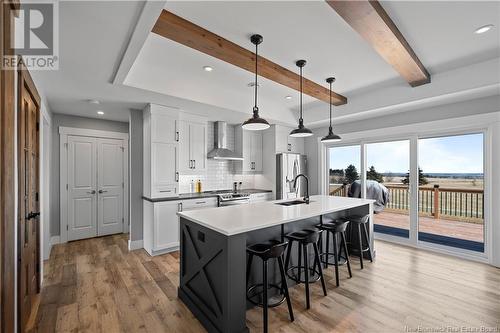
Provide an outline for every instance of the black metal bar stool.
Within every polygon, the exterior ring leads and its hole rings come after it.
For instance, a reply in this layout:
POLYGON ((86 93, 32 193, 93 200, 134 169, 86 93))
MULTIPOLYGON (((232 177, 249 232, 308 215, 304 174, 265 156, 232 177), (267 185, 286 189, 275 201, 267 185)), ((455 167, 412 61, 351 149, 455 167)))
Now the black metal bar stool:
POLYGON ((268 308, 277 306, 283 303, 286 298, 290 319, 293 323, 294 317, 291 302, 289 295, 288 288, 283 261, 282 257, 288 243, 272 240, 266 243, 255 244, 247 247, 247 252, 249 255, 247 263, 247 271, 246 275, 247 287, 246 296, 248 301, 255 305, 263 308, 263 317, 264 321, 263 325, 265 333, 268 333, 268 308), (254 255, 259 257, 262 261, 263 277, 262 282, 248 287, 248 282, 250 275, 251 267, 254 255), (268 263, 269 259, 277 259, 281 277, 281 286, 274 284, 270 284, 268 280, 268 263), (278 299, 269 303, 268 291, 270 289, 278 290, 278 299))
POLYGON ((309 283, 321 280, 324 295, 327 296, 326 285, 323 277, 322 268, 320 262, 319 252, 317 243, 322 232, 321 230, 313 229, 307 229, 296 232, 289 233, 285 237, 290 241, 287 251, 285 267, 287 276, 298 283, 305 283, 306 299, 306 308, 309 309, 310 307, 309 283), (291 248, 294 241, 298 241, 298 265, 289 267, 290 262, 291 248), (312 268, 310 268, 308 247, 311 243, 314 251, 314 262, 312 268), (302 271, 304 272, 304 280, 301 279, 302 271), (304 263, 302 266, 302 254, 304 257, 304 263), (292 276, 293 270, 296 270, 296 274, 292 276), (312 277, 312 281, 310 281, 310 277, 312 277))
POLYGON ((357 237, 358 247, 357 252, 359 252, 360 264, 362 270, 364 268, 363 261, 363 256, 365 252, 368 252, 370 262, 373 262, 373 253, 370 244, 368 233, 366 226, 369 220, 369 215, 354 215, 345 217, 345 219, 351 222, 351 240, 355 231, 355 227, 357 227, 357 237), (362 243, 366 241, 366 246, 362 243))
POLYGON ((347 247, 347 243, 345 233, 347 227, 350 221, 344 220, 331 220, 331 221, 317 225, 316 227, 326 232, 326 242, 325 251, 321 248, 322 252, 320 255, 320 259, 328 268, 328 264, 332 264, 329 260, 333 255, 334 260, 335 274, 336 278, 336 282, 337 288, 339 285, 339 260, 343 250, 349 274, 352 279, 352 274, 347 247), (332 237, 333 252, 330 252, 330 240, 329 242, 330 234, 332 237), (338 244, 338 239, 340 235, 340 244, 338 244))

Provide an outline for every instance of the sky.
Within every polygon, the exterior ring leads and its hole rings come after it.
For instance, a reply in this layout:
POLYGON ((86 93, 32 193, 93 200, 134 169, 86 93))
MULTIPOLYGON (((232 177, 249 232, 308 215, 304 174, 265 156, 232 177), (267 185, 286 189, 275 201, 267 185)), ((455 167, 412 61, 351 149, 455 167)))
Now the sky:
MULTIPOLYGON (((483 133, 424 139, 419 139, 419 165, 424 173, 483 173, 483 133)), ((373 165, 378 172, 406 173, 409 169, 409 140, 397 141, 367 144, 367 166, 369 167, 373 165)), ((354 164, 359 172, 360 168, 360 146, 348 146, 344 147, 338 147, 330 149, 330 169, 344 169, 350 164, 354 164)))

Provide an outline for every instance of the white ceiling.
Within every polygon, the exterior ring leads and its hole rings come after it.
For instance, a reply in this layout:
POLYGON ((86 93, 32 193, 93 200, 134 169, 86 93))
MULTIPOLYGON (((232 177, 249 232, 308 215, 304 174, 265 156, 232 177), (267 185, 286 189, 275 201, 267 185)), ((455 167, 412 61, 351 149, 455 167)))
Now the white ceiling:
MULTIPOLYGON (((335 90, 348 97, 348 104, 335 110, 340 117, 351 117, 430 98, 445 94, 458 93, 496 84, 500 81, 500 2, 384 1, 382 4, 432 75, 432 84, 413 89, 386 63, 323 1, 296 2, 292 1, 266 2, 253 2, 167 1, 167 9, 211 31, 252 50, 248 37, 253 33, 261 33, 265 41, 258 50, 261 55, 295 71, 294 61, 302 57, 309 62, 304 70, 305 76, 323 85, 326 77, 332 75, 336 76, 335 90), (480 36, 472 33, 477 27, 489 23, 497 25, 489 32, 480 36)), ((253 74, 151 33, 145 35, 144 44, 122 85, 111 83, 135 28, 144 3, 131 1, 72 2, 60 2, 60 71, 33 72, 33 76, 40 89, 47 96, 50 108, 54 112, 96 117, 96 108, 85 101, 90 98, 103 101, 100 107, 106 112, 104 118, 127 121, 129 108, 141 109, 148 102, 172 106, 235 123, 250 115, 253 102, 252 88, 247 87, 253 74), (208 73, 201 69, 205 64, 214 67, 214 72, 208 73)), ((276 83, 260 78, 259 105, 263 115, 273 121, 295 124, 298 99, 297 93, 276 83), (285 95, 293 95, 293 100, 284 100, 285 95)), ((328 115, 326 104, 307 97, 305 121, 318 126, 324 124, 328 115)))

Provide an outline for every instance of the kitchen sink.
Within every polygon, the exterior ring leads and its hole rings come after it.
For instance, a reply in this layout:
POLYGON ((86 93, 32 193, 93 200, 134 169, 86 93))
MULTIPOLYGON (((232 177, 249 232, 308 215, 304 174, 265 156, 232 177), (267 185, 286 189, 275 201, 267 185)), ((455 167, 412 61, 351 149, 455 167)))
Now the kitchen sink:
POLYGON ((305 204, 306 202, 302 200, 292 200, 294 201, 290 201, 275 203, 278 205, 286 206, 290 206, 302 204, 305 204))

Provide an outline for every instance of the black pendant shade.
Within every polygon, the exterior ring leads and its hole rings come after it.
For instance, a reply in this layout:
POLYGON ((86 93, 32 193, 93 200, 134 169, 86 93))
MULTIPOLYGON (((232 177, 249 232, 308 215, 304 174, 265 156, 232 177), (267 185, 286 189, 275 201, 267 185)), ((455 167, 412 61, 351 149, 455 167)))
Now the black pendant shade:
POLYGON ((259 117, 259 110, 257 104, 258 89, 257 76, 258 70, 257 72, 258 66, 258 45, 263 42, 263 37, 257 34, 251 35, 251 41, 255 46, 255 86, 254 84, 255 92, 255 103, 253 109, 253 116, 242 124, 242 128, 246 130, 264 130, 270 127, 269 123, 263 118, 259 117))
POLYGON ((290 136, 295 137, 308 137, 313 135, 312 131, 304 126, 303 122, 302 109, 302 86, 303 82, 302 69, 305 66, 306 62, 305 60, 299 60, 295 63, 300 69, 300 108, 299 110, 300 112, 298 128, 295 129, 290 132, 290 136))
POLYGON ((331 77, 330 77, 326 79, 326 82, 329 83, 330 93, 330 122, 329 131, 327 135, 320 140, 323 142, 336 142, 341 140, 341 137, 336 134, 333 133, 332 124, 332 84, 335 80, 335 78, 331 77))

